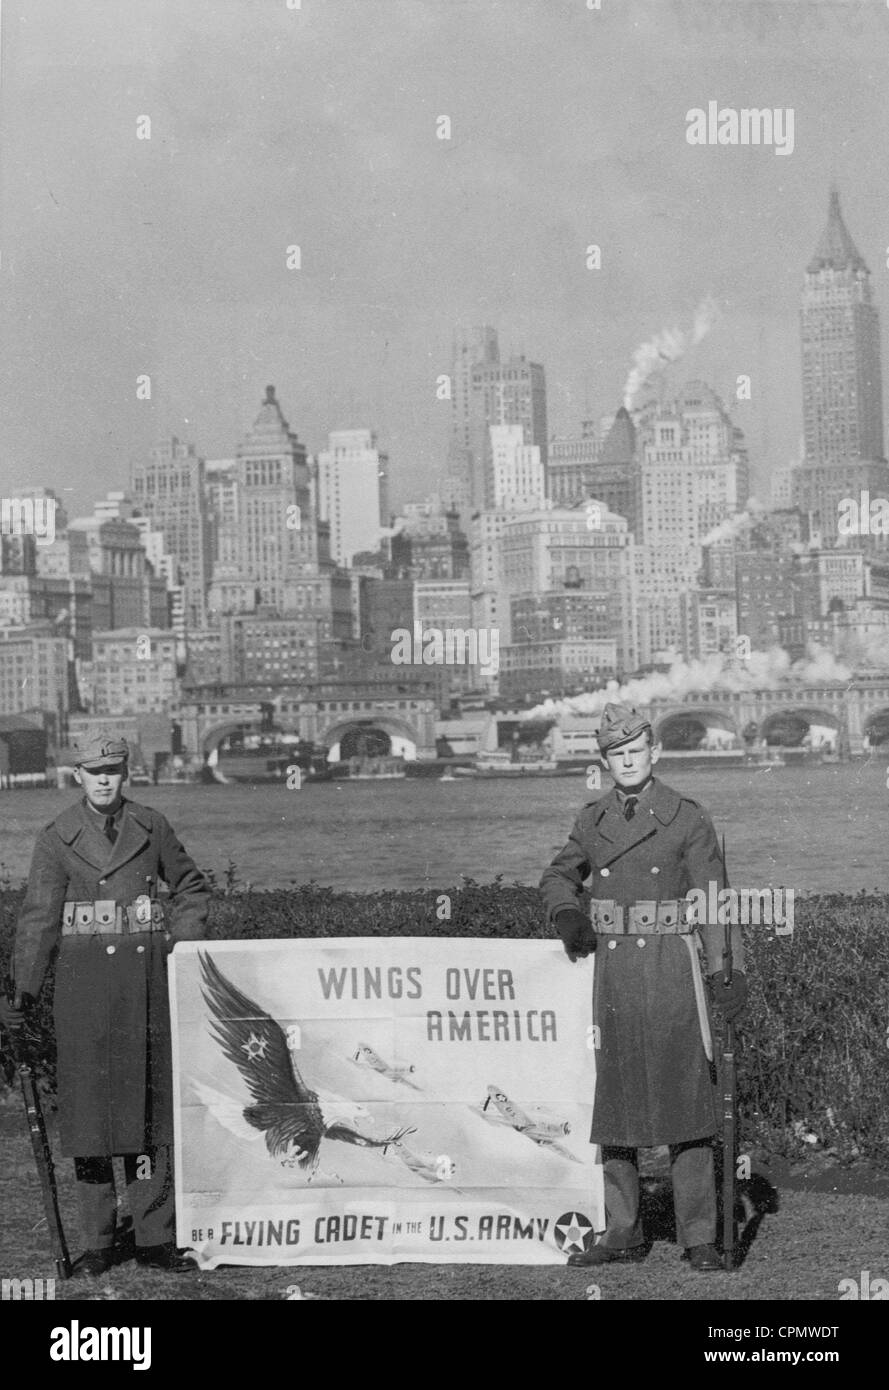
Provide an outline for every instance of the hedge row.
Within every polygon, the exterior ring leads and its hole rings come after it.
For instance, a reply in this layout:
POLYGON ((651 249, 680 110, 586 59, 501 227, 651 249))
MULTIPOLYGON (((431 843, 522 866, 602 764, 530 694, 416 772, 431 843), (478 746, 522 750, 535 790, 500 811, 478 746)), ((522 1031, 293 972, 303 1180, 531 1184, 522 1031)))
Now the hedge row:
MULTIPOLYGON (((738 1089, 743 1146, 791 1156, 817 1143, 845 1162, 859 1156, 889 1164, 889 901, 885 896, 829 894, 796 900, 793 936, 777 937, 764 927, 744 928, 751 998, 738 1033, 738 1089)), ((455 888, 365 894, 343 893, 313 883, 285 890, 236 892, 230 875, 227 890, 214 888, 209 931, 211 939, 364 936, 426 936, 539 938, 554 934, 546 927, 539 897, 534 888, 464 881, 455 888), (449 898, 450 918, 440 919, 442 893, 449 898)), ((54 1086, 55 1057, 50 1021, 52 981, 47 981, 39 1002, 35 1056, 47 1090, 54 1086)), ((22 891, 0 888, 0 973, 6 973, 22 891)), ((3 1067, 8 1081, 12 1071, 6 1057, 3 1067)))

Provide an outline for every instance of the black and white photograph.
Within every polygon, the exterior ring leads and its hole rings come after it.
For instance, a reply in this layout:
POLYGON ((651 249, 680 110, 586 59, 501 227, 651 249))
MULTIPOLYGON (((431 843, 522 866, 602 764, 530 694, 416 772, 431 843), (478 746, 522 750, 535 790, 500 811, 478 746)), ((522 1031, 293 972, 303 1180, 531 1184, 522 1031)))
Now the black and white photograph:
POLYGON ((595 1302, 629 1332, 634 1310, 689 1322, 676 1368, 731 1362, 855 1365, 841 1303, 889 1300, 889 389, 884 391, 889 290, 889 4, 874 0, 5 0, 0 14, 0 1236, 3 1304, 44 1303, 40 1364, 115 1361, 138 1371, 173 1366, 176 1318, 203 1303, 305 1301, 595 1302))

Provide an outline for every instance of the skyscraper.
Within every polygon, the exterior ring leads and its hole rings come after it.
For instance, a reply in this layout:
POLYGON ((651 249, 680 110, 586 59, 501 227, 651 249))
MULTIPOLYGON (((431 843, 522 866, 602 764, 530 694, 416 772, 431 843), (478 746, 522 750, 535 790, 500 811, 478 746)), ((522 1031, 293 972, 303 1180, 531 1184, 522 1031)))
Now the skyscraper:
POLYGON ((456 511, 460 517, 462 529, 467 532, 471 513, 473 457, 473 414, 472 381, 474 367, 481 365, 491 366, 499 363, 499 347, 496 329, 487 325, 461 331, 454 339, 452 354, 451 383, 451 432, 446 475, 442 487, 442 498, 446 508, 456 511))
POLYGON ((330 555, 338 564, 347 565, 355 553, 375 550, 380 543, 380 529, 388 525, 388 456, 377 449, 375 434, 367 429, 353 429, 330 432, 328 449, 317 454, 319 515, 330 523, 330 555))
POLYGON ((643 664, 652 661, 660 653, 683 650, 683 634, 690 630, 683 620, 682 595, 696 588, 702 561, 701 545, 716 538, 712 534, 722 523, 742 509, 748 497, 748 460, 741 433, 734 427, 721 399, 701 381, 688 382, 676 398, 645 409, 645 423, 640 427, 641 444, 638 478, 637 524, 636 577, 641 608, 639 618, 639 645, 643 664))
POLYGON ((495 504, 496 483, 490 427, 500 425, 522 425, 524 432, 524 444, 539 447, 541 464, 546 468, 548 439, 545 374, 543 366, 515 356, 505 361, 476 364, 472 371, 471 422, 471 498, 473 510, 491 509, 495 504))
POLYGON ((811 518, 826 545, 834 543, 838 533, 838 508, 841 498, 869 490, 875 495, 888 495, 889 473, 884 459, 879 315, 874 302, 869 270, 843 222, 837 189, 831 189, 827 225, 806 270, 801 307, 801 330, 805 458, 792 472, 792 502, 811 518))
POLYGON ((149 461, 135 463, 132 470, 132 488, 138 510, 150 520, 154 529, 163 532, 166 549, 179 566, 185 597, 185 621, 188 626, 202 627, 206 620, 206 593, 211 574, 212 556, 209 513, 204 488, 203 460, 196 455, 194 448, 173 436, 151 450, 149 461))
POLYGON ((874 303, 869 269, 857 250, 843 220, 836 188, 831 191, 827 224, 806 272, 801 311, 805 456, 807 465, 842 463, 855 459, 882 459, 883 435, 879 313, 874 303))
POLYGON ((302 564, 313 569, 318 560, 306 449, 291 430, 276 398, 274 386, 267 386, 265 399, 250 431, 236 449, 239 515, 237 568, 242 579, 250 579, 258 588, 261 603, 282 610, 284 603, 284 587, 289 567, 302 564))
POLYGON ((525 445, 539 447, 541 463, 546 467, 548 439, 544 367, 519 355, 501 362, 496 329, 487 326, 475 329, 455 340, 452 367, 452 425, 447 476, 442 485, 442 497, 447 508, 459 512, 462 529, 468 533, 471 513, 494 506, 495 483, 490 427, 500 425, 522 425, 525 445))

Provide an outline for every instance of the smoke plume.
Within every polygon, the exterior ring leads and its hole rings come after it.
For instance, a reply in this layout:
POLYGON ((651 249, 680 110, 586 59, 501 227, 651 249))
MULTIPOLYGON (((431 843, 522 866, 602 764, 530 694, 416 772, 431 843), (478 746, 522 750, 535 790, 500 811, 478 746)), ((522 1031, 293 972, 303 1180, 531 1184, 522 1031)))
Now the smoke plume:
POLYGON ((653 701, 680 701, 689 696, 715 691, 773 690, 791 683, 799 685, 852 681, 853 672, 824 648, 811 643, 806 660, 792 663, 786 650, 775 647, 766 652, 754 651, 747 660, 727 662, 723 655, 717 654, 703 661, 676 660, 667 672, 655 673, 631 680, 622 685, 613 680, 603 689, 582 694, 567 700, 548 699, 527 713, 529 719, 567 715, 599 715, 607 702, 620 702, 647 708, 653 701))
POLYGON ((687 333, 677 328, 663 329, 652 338, 638 347, 633 354, 633 366, 628 375, 623 394, 624 407, 630 410, 638 392, 661 361, 675 362, 691 347, 695 346, 708 334, 719 318, 720 312, 718 304, 708 295, 701 302, 695 312, 691 333, 687 333))
POLYGON ((748 530, 765 510, 762 504, 754 497, 750 497, 743 510, 726 519, 711 530, 700 542, 701 546, 709 546, 728 539, 734 539, 748 530))

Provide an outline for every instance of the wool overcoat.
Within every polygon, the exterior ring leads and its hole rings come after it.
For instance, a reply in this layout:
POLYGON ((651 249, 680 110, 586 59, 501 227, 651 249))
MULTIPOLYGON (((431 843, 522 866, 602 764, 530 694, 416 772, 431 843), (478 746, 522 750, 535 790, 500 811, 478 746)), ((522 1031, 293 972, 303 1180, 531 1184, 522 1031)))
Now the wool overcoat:
POLYGON ((71 1156, 101 1156, 141 1152, 173 1140, 171 1043, 166 958, 177 941, 204 937, 209 903, 209 887, 162 813, 125 799, 114 846, 104 837, 102 821, 83 800, 60 814, 38 835, 30 871, 27 893, 17 925, 15 956, 15 988, 37 996, 53 951, 59 946, 55 982, 54 1013, 57 1047, 57 1086, 62 1153, 71 1156), (116 935, 96 928, 91 934, 61 935, 63 903, 109 900, 126 907, 142 894, 155 896, 159 879, 167 885, 165 930, 116 935))
MULTIPOLYGON (((692 960, 685 942, 679 935, 615 935, 598 933, 592 1002, 597 1074, 591 1143, 633 1147, 681 1143, 715 1134, 719 1123, 717 1077, 704 1052, 695 996, 692 960)), ((681 899, 692 889, 727 888, 719 845, 709 815, 696 803, 655 778, 641 797, 633 820, 625 821, 616 789, 583 809, 565 846, 544 872, 540 886, 551 920, 561 908, 577 908, 583 882, 591 877, 590 895, 626 906, 643 901, 681 899)), ((713 922, 698 927, 707 975, 721 969, 725 929, 713 922)), ((738 926, 732 928, 734 967, 744 969, 743 947, 738 926)))

